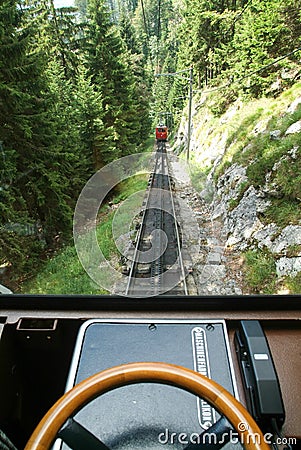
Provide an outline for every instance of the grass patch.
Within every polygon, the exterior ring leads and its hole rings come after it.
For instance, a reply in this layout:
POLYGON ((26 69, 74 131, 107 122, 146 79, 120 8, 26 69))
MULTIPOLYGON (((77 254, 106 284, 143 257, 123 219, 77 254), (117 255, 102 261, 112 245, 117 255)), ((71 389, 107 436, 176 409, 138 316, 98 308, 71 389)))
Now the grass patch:
POLYGON ((234 89, 230 88, 226 89, 224 89, 220 94, 217 90, 214 95, 215 96, 211 96, 211 101, 209 105, 209 107, 211 111, 214 116, 220 116, 224 113, 226 112, 230 105, 234 103, 237 98, 237 93, 234 89))
MULTIPOLYGON (((246 289, 253 294, 277 294, 281 293, 300 294, 301 290, 301 273, 299 273, 294 277, 284 277, 278 278, 276 271, 276 266, 274 257, 269 252, 265 252, 261 250, 250 250, 244 253, 245 262, 244 267, 244 274, 246 289)), ((301 249, 300 244, 295 246, 291 246, 290 251, 290 255, 286 256, 294 256, 299 253, 301 249)))
POLYGON ((208 174, 210 173, 211 167, 208 166, 204 167, 197 163, 193 157, 191 162, 190 160, 189 171, 189 173, 192 185, 196 190, 201 191, 204 189, 207 179, 208 174))
POLYGON ((283 228, 290 224, 295 225, 299 225, 301 217, 301 213, 300 202, 294 201, 287 199, 283 198, 281 199, 272 199, 271 204, 263 214, 262 213, 261 219, 265 224, 272 223, 276 223, 279 227, 283 228))
POLYGON ((154 139, 155 131, 153 135, 152 133, 144 143, 143 142, 142 152, 152 152, 154 149, 154 139))
POLYGON ((286 277, 284 281, 284 284, 285 286, 288 290, 290 294, 299 294, 300 296, 301 290, 301 273, 299 273, 294 277, 286 277))
POLYGON ((280 161, 279 162, 273 178, 273 181, 278 187, 283 196, 288 198, 291 200, 299 201, 300 203, 301 197, 301 149, 298 148, 296 140, 292 143, 293 144, 288 146, 290 151, 292 148, 297 149, 294 158, 287 156, 280 161))
POLYGON ((301 244, 292 244, 286 248, 286 256, 289 257, 297 257, 301 255, 301 244))
POLYGON ((252 131, 260 118, 261 118, 263 109, 258 107, 255 112, 246 114, 242 121, 240 118, 240 122, 238 127, 234 128, 232 132, 229 136, 227 142, 227 146, 234 142, 238 142, 242 145, 246 145, 246 139, 251 131, 252 131))
POLYGON ((118 251, 113 239, 112 228, 112 224, 114 216, 114 213, 109 213, 102 218, 100 223, 97 226, 96 234, 98 243, 101 250, 105 258, 108 259, 112 258, 113 255, 118 255, 118 251))
POLYGON ((117 185, 115 192, 114 198, 112 200, 112 204, 117 204, 126 199, 133 194, 139 191, 145 190, 147 186, 147 182, 149 175, 144 173, 141 173, 126 179, 117 185))
POLYGON ((301 164, 299 157, 293 160, 289 158, 281 160, 286 154, 300 143, 300 137, 297 132, 296 134, 288 136, 276 141, 271 140, 268 133, 262 136, 253 141, 246 154, 237 158, 237 162, 243 165, 248 165, 247 174, 251 184, 255 186, 264 185, 266 174, 272 171, 276 163, 279 164, 274 174, 276 183, 282 191, 284 195, 291 195, 295 191, 295 197, 299 196, 301 192, 300 184, 301 178, 300 172, 301 164))
MULTIPOLYGON (((107 294, 108 292, 94 283, 85 271, 78 258, 74 245, 69 245, 62 249, 54 256, 45 262, 37 276, 23 283, 21 287, 21 293, 40 294, 107 294)), ((96 233, 99 246, 106 259, 117 258, 119 253, 113 238, 112 227, 115 211, 113 211, 105 205, 101 209, 96 233)), ((113 204, 122 202, 134 193, 146 189, 148 176, 147 174, 137 174, 139 175, 127 179, 118 185, 117 194, 112 200, 113 204)), ((121 215, 121 221, 125 217, 121 215)))
POLYGON ((230 199, 228 203, 228 207, 229 211, 231 211, 235 209, 238 205, 239 204, 239 200, 238 198, 232 199, 234 198, 230 199))
POLYGON ((42 270, 33 279, 23 283, 21 293, 38 294, 103 294, 108 293, 104 290, 99 288, 89 277, 84 270, 79 260, 74 246, 70 245, 63 249, 55 256, 45 263, 42 270))
MULTIPOLYGON (((287 90, 276 99, 270 98, 264 98, 244 103, 230 119, 226 121, 227 130, 230 130, 226 143, 226 151, 215 173, 215 182, 222 175, 230 164, 236 163, 244 166, 248 166, 248 175, 250 178, 250 184, 258 185, 264 182, 265 175, 273 166, 279 158, 295 146, 300 144, 300 133, 284 136, 285 132, 291 124, 301 119, 301 107, 299 106, 293 114, 285 114, 290 103, 301 95, 301 83, 296 83, 292 88, 287 90), (279 128, 282 137, 280 140, 272 141, 269 132, 279 128), (258 128, 257 132, 254 131, 258 128)), ((203 142, 201 146, 205 147, 209 145, 207 142, 203 142)), ((219 131, 222 127, 219 124, 219 131)))
POLYGON ((244 253, 245 263, 244 270, 245 280, 249 289, 250 289, 252 293, 259 294, 271 294, 275 293, 276 287, 277 278, 275 261, 273 257, 269 254, 260 250, 250 250, 244 253))

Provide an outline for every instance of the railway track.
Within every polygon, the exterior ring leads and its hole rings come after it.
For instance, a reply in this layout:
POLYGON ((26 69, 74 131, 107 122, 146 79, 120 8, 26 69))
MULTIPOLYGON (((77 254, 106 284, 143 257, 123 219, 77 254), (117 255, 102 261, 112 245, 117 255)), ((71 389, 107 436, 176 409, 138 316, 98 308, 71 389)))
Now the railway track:
POLYGON ((144 207, 141 213, 142 219, 136 236, 134 252, 129 272, 125 295, 141 297, 160 295, 188 295, 186 280, 186 274, 181 251, 181 235, 176 216, 176 210, 165 142, 158 142, 155 158, 154 169, 150 177, 148 189, 144 207))

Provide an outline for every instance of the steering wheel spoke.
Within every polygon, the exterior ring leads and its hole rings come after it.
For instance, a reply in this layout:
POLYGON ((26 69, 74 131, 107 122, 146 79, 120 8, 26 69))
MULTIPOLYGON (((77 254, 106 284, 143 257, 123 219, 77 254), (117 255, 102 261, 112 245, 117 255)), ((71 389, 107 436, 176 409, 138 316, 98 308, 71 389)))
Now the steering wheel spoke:
POLYGON ((194 442, 186 446, 184 450, 218 450, 222 448, 230 441, 231 437, 231 432, 234 431, 232 426, 229 422, 225 416, 221 416, 219 420, 215 423, 208 429, 201 433, 198 438, 194 440, 194 442))
POLYGON ((57 437, 61 439, 73 450, 111 450, 93 434, 80 424, 72 418, 69 418, 63 426, 59 431, 57 437))

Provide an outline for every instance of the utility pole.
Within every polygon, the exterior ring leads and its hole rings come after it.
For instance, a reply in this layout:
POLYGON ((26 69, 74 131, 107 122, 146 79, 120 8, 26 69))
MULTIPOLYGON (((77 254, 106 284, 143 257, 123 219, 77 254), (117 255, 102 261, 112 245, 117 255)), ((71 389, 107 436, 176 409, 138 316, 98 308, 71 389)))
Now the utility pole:
POLYGON ((191 134, 192 116, 192 108, 193 86, 193 67, 188 68, 190 69, 185 69, 178 72, 170 73, 168 73, 156 74, 155 77, 164 76, 168 76, 179 77, 185 80, 189 80, 189 95, 188 116, 188 120, 187 147, 186 157, 187 163, 189 163, 190 153, 191 134), (188 72, 189 70, 189 77, 186 77, 180 74, 187 72, 188 72))
POLYGON ((188 116, 188 135, 187 150, 186 157, 187 163, 189 163, 190 151, 191 134, 192 116, 192 106, 193 86, 193 69, 191 66, 189 70, 190 71, 189 84, 189 97, 188 116))

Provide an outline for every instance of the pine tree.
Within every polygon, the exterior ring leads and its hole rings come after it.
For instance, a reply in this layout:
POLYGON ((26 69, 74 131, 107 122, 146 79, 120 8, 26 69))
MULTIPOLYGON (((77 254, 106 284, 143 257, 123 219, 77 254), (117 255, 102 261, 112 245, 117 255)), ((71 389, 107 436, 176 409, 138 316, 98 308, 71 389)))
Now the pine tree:
POLYGON ((184 12, 184 19, 181 27, 180 34, 181 45, 179 50, 181 63, 180 67, 188 67, 193 65, 196 78, 200 87, 209 83, 209 81, 217 77, 227 64, 227 53, 220 51, 231 41, 233 34, 233 26, 237 12, 239 2, 227 2, 219 0, 206 1, 190 0, 186 0, 186 4, 184 12))
POLYGON ((130 154, 136 151, 136 147, 139 143, 140 135, 139 131, 140 125, 136 112, 139 101, 135 87, 135 79, 132 72, 132 68, 127 60, 129 56, 116 27, 110 22, 110 18, 104 3, 99 0, 91 0, 90 5, 90 35, 87 59, 92 82, 102 94, 103 102, 105 135, 103 141, 104 148, 99 148, 99 161, 100 165, 124 155, 130 154))
MULTIPOLYGON (((29 261, 28 254, 36 254, 45 241, 50 246, 55 236, 68 236, 71 232, 73 208, 81 187, 94 170, 119 157, 134 152, 148 135, 148 76, 143 66, 143 58, 135 43, 129 21, 127 32, 123 40, 118 29, 119 25, 113 25, 104 1, 90 0, 89 19, 80 25, 73 8, 56 10, 52 0, 4 0, 0 6, 0 162, 0 209, 1 217, 0 242, 4 249, 1 261, 8 261, 13 264, 15 270, 24 268, 29 261), (21 235, 17 230, 19 223, 39 228, 43 239, 21 235), (133 45, 129 45, 131 38, 133 45)), ((127 2, 133 10, 135 1, 125 2, 119 1, 119 20, 127 2)))
POLYGON ((72 200, 76 195, 76 186, 72 178, 75 167, 83 171, 79 153, 74 153, 72 146, 66 147, 67 132, 60 134, 60 115, 57 110, 58 103, 49 86, 47 53, 42 53, 36 44, 39 38, 36 33, 37 27, 29 19, 31 12, 25 4, 23 8, 18 7, 13 0, 2 3, 0 11, 1 34, 0 57, 0 91, 1 95, 0 112, 0 138, 5 155, 10 158, 9 163, 14 176, 7 189, 2 192, 1 198, 3 202, 10 200, 10 207, 1 208, 1 221, 3 225, 13 221, 26 223, 39 224, 43 231, 44 238, 50 243, 55 235, 64 231, 70 234, 72 217, 72 200))
POLYGON ((285 25, 280 13, 280 9, 282 2, 279 0, 254 0, 250 6, 244 13, 237 28, 231 45, 229 48, 229 63, 232 76, 235 79, 239 79, 244 78, 243 86, 245 86, 245 91, 254 96, 261 95, 271 83, 274 78, 273 72, 279 70, 279 67, 271 66, 266 70, 261 70, 263 67, 268 65, 283 54, 281 42, 281 37, 285 31, 285 25))
POLYGON ((4 170, 1 175, 0 204, 0 220, 1 224, 0 235, 1 246, 3 250, 1 260, 8 264, 13 264, 13 270, 20 269, 26 265, 28 261, 27 252, 33 254, 37 243, 29 237, 24 236, 24 229, 31 224, 39 223, 40 218, 38 209, 41 205, 41 192, 36 186, 33 191, 31 178, 40 178, 44 165, 41 158, 36 156, 49 136, 49 129, 44 124, 47 119, 46 104, 43 98, 43 90, 44 86, 41 75, 45 66, 41 55, 33 55, 29 50, 33 36, 30 28, 23 26, 23 10, 18 6, 16 1, 8 0, 1 3, 0 10, 0 137, 4 170))

